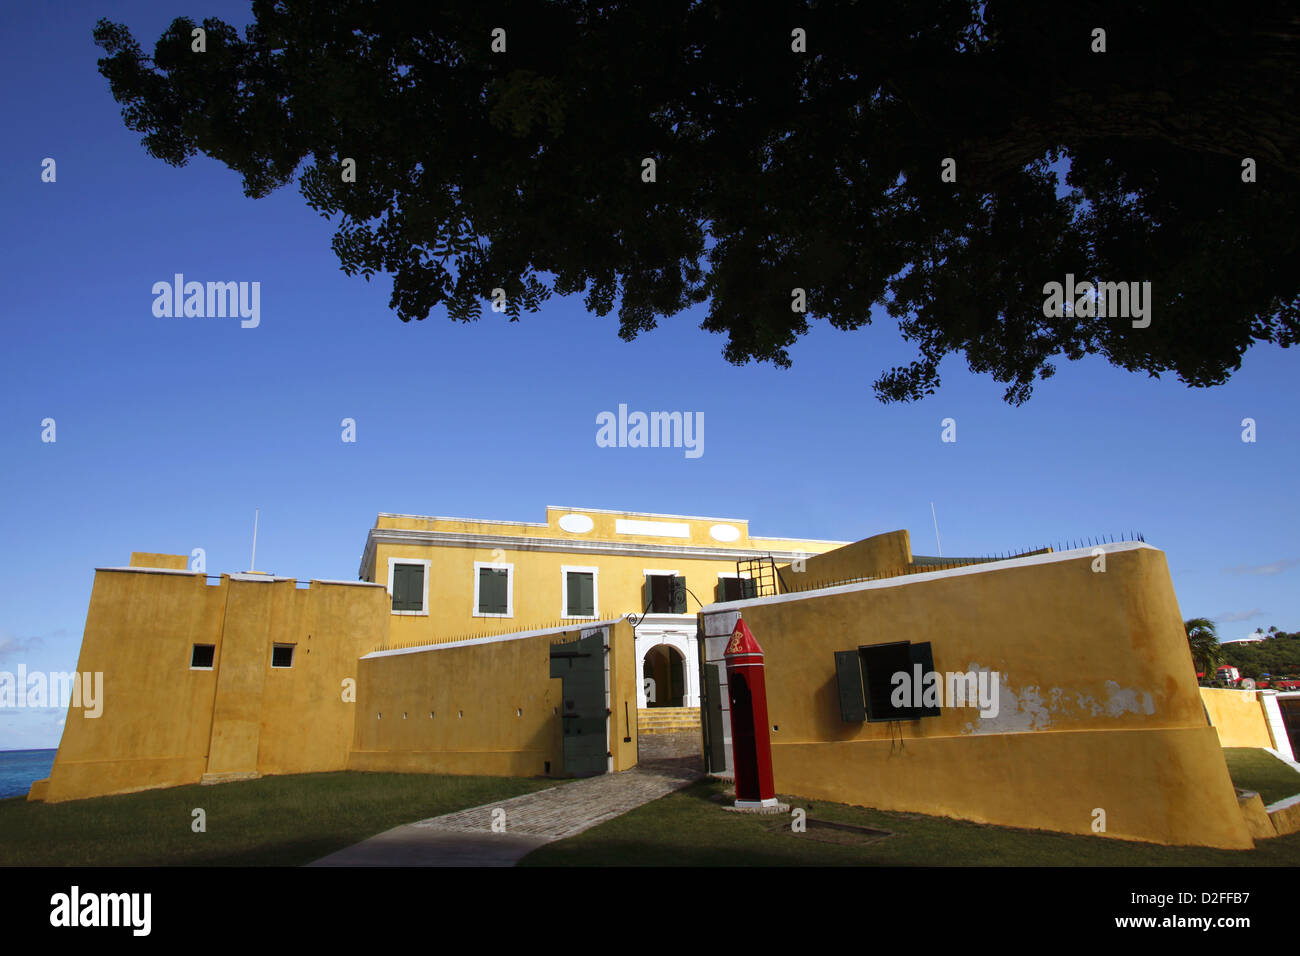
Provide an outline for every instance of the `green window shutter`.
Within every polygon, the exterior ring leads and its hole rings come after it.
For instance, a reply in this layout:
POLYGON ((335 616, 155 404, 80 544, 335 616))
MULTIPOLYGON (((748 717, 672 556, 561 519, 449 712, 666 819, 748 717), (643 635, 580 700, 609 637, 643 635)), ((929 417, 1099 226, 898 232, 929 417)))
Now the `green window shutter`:
POLYGON ((423 565, 407 564, 395 564, 393 573, 392 611, 423 611, 424 570, 423 565))
POLYGON ((589 572, 568 572, 566 580, 566 614, 571 617, 588 616, 594 616, 594 575, 589 572))
POLYGON ((751 578, 741 579, 741 594, 742 598, 752 598, 757 596, 757 582, 751 578))
POLYGON ((656 576, 646 575, 644 581, 644 597, 643 606, 647 611, 651 611, 655 610, 653 603, 654 599, 654 594, 653 583, 656 576))
POLYGON ((860 655, 858 651, 834 652, 839 698, 842 720, 846 722, 862 722, 866 720, 866 714, 860 655))
POLYGON ((728 600, 728 596, 726 592, 726 581, 729 579, 720 578, 715 586, 715 601, 722 602, 728 600))
POLYGON ((408 590, 407 597, 409 605, 407 609, 417 611, 423 610, 423 597, 425 568, 421 565, 409 565, 407 579, 408 590))
POLYGON ((496 605, 499 610, 495 613, 507 614, 510 610, 510 579, 511 573, 509 569, 498 569, 496 576, 497 582, 497 600, 496 605))
POLYGON ((480 568, 479 585, 479 614, 498 614, 503 615, 508 613, 508 598, 509 570, 501 568, 480 568))
POLYGON ((493 585, 491 594, 492 600, 492 613, 503 614, 508 613, 508 595, 509 571, 505 569, 495 569, 492 578, 493 585))
POLYGON ((395 611, 403 609, 405 601, 405 581, 403 565, 394 565, 392 575, 391 600, 391 609, 395 611))
POLYGON ((718 590, 718 601, 734 601, 746 596, 744 589, 744 579, 727 577, 719 579, 718 590))
POLYGON ((677 576, 672 579, 672 613, 684 614, 687 610, 687 595, 685 578, 681 576, 677 576))
MULTIPOLYGON (((934 667, 931 646, 929 642, 908 645, 911 664, 921 664, 921 670, 923 681, 926 675, 934 671, 934 667)), ((913 710, 913 718, 940 716, 941 710, 938 706, 922 707, 913 710)))
POLYGON ((509 613, 509 581, 510 573, 508 569, 495 569, 494 578, 493 605, 493 613, 504 614, 509 613))

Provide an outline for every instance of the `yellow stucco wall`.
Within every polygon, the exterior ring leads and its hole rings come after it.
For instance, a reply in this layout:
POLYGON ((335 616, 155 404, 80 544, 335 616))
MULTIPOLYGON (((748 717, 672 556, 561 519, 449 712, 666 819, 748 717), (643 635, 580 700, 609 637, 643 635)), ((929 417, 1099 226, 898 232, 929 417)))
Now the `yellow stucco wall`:
POLYGON ((858 577, 865 577, 896 572, 910 564, 912 560, 909 531, 901 530, 877 535, 812 556, 802 562, 802 572, 794 565, 782 567, 782 578, 788 588, 794 589, 858 577))
POLYGON ((1202 688, 1199 691, 1207 713, 1223 747, 1241 747, 1270 748, 1274 746, 1257 692, 1222 688, 1202 688))
POLYGON ((1300 832, 1300 803, 1294 803, 1280 807, 1269 814, 1270 821, 1278 835, 1300 832))
POLYGON ((638 737, 637 694, 639 679, 635 650, 635 632, 630 622, 622 620, 611 628, 610 657, 611 697, 610 738, 614 772, 630 769, 638 764, 638 737))
POLYGON ((203 575, 102 570, 96 572, 78 664, 78 672, 103 673, 103 713, 96 719, 70 707, 45 794, 49 802, 196 782, 205 770, 217 673, 189 669, 192 644, 219 644, 225 599, 222 588, 206 586, 203 575))
POLYGON ((317 581, 302 589, 291 580, 238 580, 225 575, 211 585, 198 573, 101 569, 96 573, 77 670, 103 673, 103 714, 95 719, 71 708, 43 798, 51 802, 198 782, 205 773, 284 773, 345 768, 355 706, 342 700, 342 680, 356 677, 356 659, 386 638, 387 594, 379 587, 317 581), (271 669, 271 649, 274 642, 297 645, 292 668, 271 669), (213 669, 190 668, 193 644, 216 645, 213 669))
MULTIPOLYGON (((582 627, 548 630, 531 635, 372 654, 360 660, 357 713, 350 770, 527 776, 560 773, 563 763, 561 727, 562 680, 550 677, 550 649, 553 644, 570 642, 580 637, 582 627)), ((610 642, 610 744, 615 770, 626 769, 636 763, 636 684, 632 627, 626 620, 607 625, 610 642), (630 728, 624 720, 624 702, 629 702, 630 728)))
POLYGON ((1268 813, 1260 795, 1254 792, 1239 794, 1238 799, 1239 806, 1247 827, 1253 838, 1258 839, 1264 839, 1276 837, 1279 833, 1273 820, 1268 813))
POLYGON ((1014 826, 1091 834, 1096 807, 1105 810, 1108 836, 1165 843, 1251 848, 1217 736, 1205 720, 1179 611, 1163 553, 1146 546, 1109 546, 1105 573, 1093 573, 1091 556, 1074 553, 887 580, 816 595, 734 603, 765 651, 775 783, 779 792, 901 811, 916 811, 1014 826), (999 671, 999 715, 990 719, 969 708, 946 707, 938 717, 891 723, 845 723, 839 709, 834 652, 893 641, 930 642, 936 671, 999 671))

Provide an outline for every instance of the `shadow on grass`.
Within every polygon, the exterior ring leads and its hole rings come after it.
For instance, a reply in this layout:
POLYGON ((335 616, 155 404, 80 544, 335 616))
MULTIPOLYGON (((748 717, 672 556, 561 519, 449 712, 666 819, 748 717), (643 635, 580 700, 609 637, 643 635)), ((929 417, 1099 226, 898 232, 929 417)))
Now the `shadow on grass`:
POLYGON ((555 786, 565 781, 541 779, 340 772, 272 777, 205 787, 194 785, 54 804, 30 803, 22 798, 0 801, 0 866, 299 866, 393 827, 555 786), (203 810, 204 832, 194 831, 197 809, 203 810))
POLYGON ((1200 847, 1172 847, 1111 838, 1012 828, 917 814, 886 812, 783 795, 781 800, 806 811, 809 819, 887 830, 892 836, 864 845, 838 845, 772 827, 783 816, 743 815, 726 812, 715 798, 727 791, 725 783, 702 781, 569 839, 541 847, 524 858, 519 865, 720 866, 1292 866, 1300 864, 1300 833, 1258 842, 1254 851, 1231 851, 1200 847))

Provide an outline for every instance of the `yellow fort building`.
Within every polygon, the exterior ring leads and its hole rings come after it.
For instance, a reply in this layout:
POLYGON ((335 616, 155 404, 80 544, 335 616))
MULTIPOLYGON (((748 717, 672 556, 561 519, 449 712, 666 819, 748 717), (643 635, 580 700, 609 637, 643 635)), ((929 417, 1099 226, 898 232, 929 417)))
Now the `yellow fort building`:
POLYGON ((1241 848, 1300 823, 1238 798, 1210 715, 1232 715, 1233 744, 1291 749, 1263 702, 1203 702, 1163 553, 1139 541, 994 559, 939 559, 913 555, 906 530, 853 542, 752 536, 747 520, 550 507, 543 523, 380 514, 366 537, 357 581, 303 580, 256 572, 207 575, 176 555, 133 552, 129 566, 97 569, 77 671, 103 675, 102 714, 70 712, 50 777, 33 785, 29 800, 61 801, 158 787, 334 770, 557 776, 618 772, 636 765, 645 735, 690 732, 709 772, 726 775, 732 767, 730 707, 722 647, 742 618, 765 651, 772 765, 780 792, 887 809, 1156 842, 1241 848), (972 697, 891 698, 891 680, 914 669, 972 697), (1095 809, 1104 807, 1108 825, 1098 832, 1095 809))
POLYGON ((847 542, 749 536, 748 521, 549 507, 546 522, 512 522, 381 514, 367 536, 359 577, 385 585, 392 601, 388 632, 389 646, 433 644, 544 624, 569 625, 635 614, 635 668, 651 682, 639 685, 638 709, 660 706, 699 708, 699 680, 696 614, 704 605, 753 596, 763 575, 771 578, 777 565, 796 564, 847 542), (646 687, 653 689, 655 700, 646 700, 646 687))

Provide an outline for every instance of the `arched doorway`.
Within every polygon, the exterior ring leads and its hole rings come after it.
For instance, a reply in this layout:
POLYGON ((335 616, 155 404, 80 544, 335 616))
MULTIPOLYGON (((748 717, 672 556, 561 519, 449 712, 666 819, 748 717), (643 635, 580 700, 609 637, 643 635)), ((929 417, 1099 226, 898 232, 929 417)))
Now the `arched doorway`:
POLYGON ((683 707, 685 691, 685 659, 677 649, 667 644, 661 644, 649 649, 644 658, 642 672, 647 707, 683 707))

